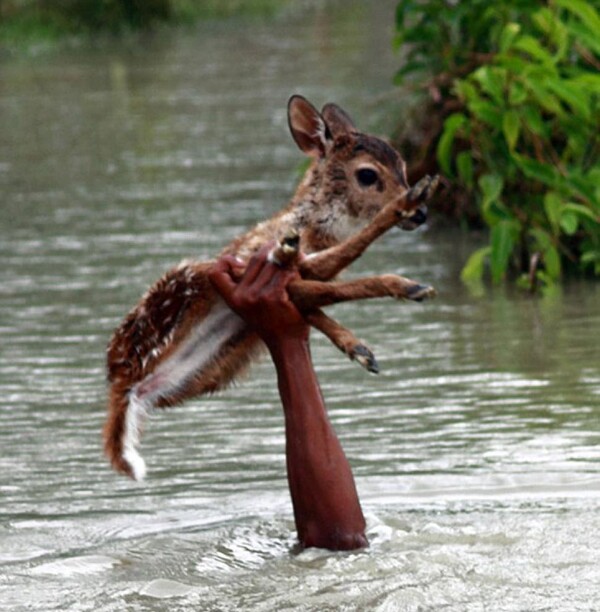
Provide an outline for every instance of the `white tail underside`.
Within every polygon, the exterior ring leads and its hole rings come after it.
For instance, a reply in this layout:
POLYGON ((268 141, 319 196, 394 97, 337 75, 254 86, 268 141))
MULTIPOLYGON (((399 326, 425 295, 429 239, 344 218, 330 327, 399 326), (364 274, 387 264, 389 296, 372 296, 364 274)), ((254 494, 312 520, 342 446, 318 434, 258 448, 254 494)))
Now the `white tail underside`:
POLYGON ((157 369, 135 386, 130 393, 125 422, 125 429, 123 443, 123 459, 131 466, 133 479, 142 480, 146 473, 146 463, 137 450, 140 442, 140 434, 144 419, 157 400, 175 393, 192 376, 202 371, 220 351, 223 345, 244 328, 244 322, 222 302, 217 302, 205 318, 194 327, 189 336, 173 354, 156 368, 157 369))

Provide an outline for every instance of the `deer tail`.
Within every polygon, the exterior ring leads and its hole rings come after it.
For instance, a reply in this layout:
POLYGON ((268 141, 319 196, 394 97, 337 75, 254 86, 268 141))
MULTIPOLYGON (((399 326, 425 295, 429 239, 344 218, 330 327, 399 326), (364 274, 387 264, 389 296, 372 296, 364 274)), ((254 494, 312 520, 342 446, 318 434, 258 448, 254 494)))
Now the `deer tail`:
POLYGON ((144 418, 148 412, 148 404, 140 398, 134 390, 124 389, 116 383, 111 390, 109 398, 108 415, 104 430, 104 449, 114 469, 138 481, 143 480, 146 473, 146 463, 138 451, 144 418))

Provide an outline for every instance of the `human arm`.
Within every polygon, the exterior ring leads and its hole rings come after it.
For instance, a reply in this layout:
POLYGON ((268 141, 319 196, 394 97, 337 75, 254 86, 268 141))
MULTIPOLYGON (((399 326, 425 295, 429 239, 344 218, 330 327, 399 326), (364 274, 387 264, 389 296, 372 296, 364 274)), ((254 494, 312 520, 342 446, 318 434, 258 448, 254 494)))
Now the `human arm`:
POLYGON ((289 297, 285 288, 289 282, 299 277, 297 271, 281 268, 267 261, 267 249, 263 249, 250 263, 239 280, 240 266, 231 258, 220 259, 209 276, 214 286, 228 304, 264 341, 270 352, 277 371, 279 389, 285 416, 287 471, 299 541, 305 547, 322 547, 336 550, 361 548, 368 545, 365 533, 365 523, 350 466, 327 416, 323 399, 312 364, 308 342, 309 327, 289 297))
POLYGON ((308 343, 284 340, 270 349, 277 370, 279 390, 284 409, 286 433, 286 453, 288 478, 299 539, 304 547, 314 546, 336 550, 346 550, 366 547, 368 543, 364 533, 365 523, 350 466, 335 432, 328 419, 323 399, 312 363, 308 343))

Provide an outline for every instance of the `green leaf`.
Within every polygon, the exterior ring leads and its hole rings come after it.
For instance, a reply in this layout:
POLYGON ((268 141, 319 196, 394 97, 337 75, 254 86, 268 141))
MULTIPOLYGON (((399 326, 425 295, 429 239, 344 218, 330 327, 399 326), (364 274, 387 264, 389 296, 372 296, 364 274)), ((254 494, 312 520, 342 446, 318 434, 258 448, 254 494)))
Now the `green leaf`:
POLYGON ((534 228, 529 232, 535 241, 535 245, 534 250, 544 251, 553 244, 552 238, 546 231, 539 228, 534 228))
POLYGON ((560 19, 556 10, 552 10, 544 7, 534 13, 532 19, 538 29, 542 31, 552 42, 556 46, 557 50, 555 57, 556 59, 563 58, 568 48, 569 38, 569 34, 565 25, 560 19))
POLYGON ((600 223, 600 217, 596 214, 589 208, 583 205, 575 203, 567 203, 563 209, 564 211, 571 212, 581 217, 590 219, 596 223, 600 223))
POLYGON ((589 251, 584 254, 583 254, 581 259, 585 262, 596 261, 600 261, 600 251, 589 251))
POLYGON ((527 100, 528 96, 527 91, 522 83, 518 81, 514 81, 510 84, 509 91, 509 102, 511 105, 518 106, 522 104, 527 100))
POLYGON ((568 235, 573 235, 577 230, 578 224, 578 220, 577 215, 572 212, 565 211, 561 216, 560 221, 560 225, 564 232, 568 235))
POLYGON ((480 177, 479 181, 479 185, 482 192, 482 207, 485 208, 491 203, 498 200, 502 192, 503 186, 503 180, 501 176, 493 174, 485 174, 480 177))
POLYGON ((472 73, 472 77, 479 83, 484 92, 488 94, 494 101, 498 103, 503 101, 504 97, 504 86, 506 78, 506 73, 504 69, 487 65, 483 65, 472 73))
POLYGON ((543 200, 545 213, 553 229, 557 230, 560 222, 560 218, 562 214, 564 203, 562 198, 555 192, 550 191, 546 193, 543 200))
POLYGON ((577 15, 581 20, 585 24, 589 27, 590 31, 595 32, 596 37, 600 31, 600 16, 591 3, 584 0, 555 0, 555 4, 577 15))
POLYGON ((521 107, 521 112, 523 116, 523 122, 525 127, 538 136, 547 137, 548 133, 548 124, 543 119, 540 109, 532 104, 521 107))
POLYGON ((552 280, 556 280, 560 277, 561 271, 561 261, 560 256, 556 247, 552 245, 547 248, 543 254, 543 259, 547 272, 549 276, 552 280))
POLYGON ((491 246, 485 246, 473 252, 470 256, 462 270, 461 275, 461 280, 466 283, 470 283, 476 281, 480 281, 483 275, 486 257, 487 258, 491 251, 491 246))
POLYGON ((508 23, 504 27, 500 36, 500 44, 499 42, 500 51, 504 53, 510 48, 515 38, 519 33, 521 29, 520 25, 516 23, 508 23))
POLYGON ((546 84, 558 97, 571 107, 571 109, 587 122, 591 117, 591 108, 589 104, 589 98, 584 89, 565 79, 553 78, 547 78, 546 84))
POLYGON ((599 274, 600 272, 600 250, 591 250, 593 251, 588 251, 584 253, 581 257, 581 262, 584 267, 591 264, 593 265, 596 273, 599 274))
POLYGON ((505 138, 510 150, 513 150, 518 140, 520 131, 520 121, 519 114, 514 109, 510 109, 503 114, 502 126, 505 138))
POLYGON ((600 38, 598 35, 598 31, 592 31, 583 23, 576 23, 574 22, 569 24, 568 28, 573 37, 575 38, 587 48, 600 55, 600 38))
POLYGON ((502 114, 497 105, 493 103, 483 100, 469 103, 468 108, 476 118, 495 128, 501 124, 502 114))
POLYGON ((464 101, 468 103, 476 100, 480 100, 479 94, 475 86, 467 80, 462 79, 455 82, 454 87, 454 91, 459 98, 464 101))
POLYGON ((560 220, 563 203, 562 199, 554 192, 548 192, 544 197, 544 208, 551 225, 555 231, 557 230, 560 220))
POLYGON ((531 66, 531 62, 513 54, 498 54, 495 59, 496 63, 497 63, 506 69, 511 73, 515 75, 520 75, 531 66))
POLYGON ((596 172, 593 167, 588 173, 584 174, 580 172, 575 168, 571 168, 571 172, 567 176, 564 181, 564 188, 569 191, 570 196, 584 201, 586 205, 600 215, 600 164, 598 164, 596 172))
POLYGON ((591 72, 579 74, 571 79, 571 83, 572 82, 585 89, 589 94, 593 93, 600 94, 600 74, 592 73, 591 72))
POLYGON ((562 181, 558 170, 549 164, 542 163, 514 152, 511 155, 519 167, 527 177, 543 183, 551 187, 555 187, 562 181))
POLYGON ((513 249, 514 243, 515 225, 513 221, 504 220, 497 223, 491 230, 491 244, 490 261, 492 280, 494 283, 498 283, 504 278, 513 249))
POLYGON ((463 151, 456 156, 456 164, 459 177, 467 187, 473 187, 473 175, 474 177, 472 151, 463 151))
POLYGON ((528 35, 523 35, 516 39, 513 44, 513 47, 522 51, 528 54, 533 58, 538 60, 542 63, 552 65, 554 62, 552 56, 540 43, 536 38, 528 35))
POLYGON ((545 85, 545 80, 549 77, 554 76, 541 71, 537 71, 529 75, 524 82, 526 86, 531 92, 533 96, 543 110, 560 117, 564 115, 564 111, 555 95, 552 94, 545 85))
POLYGON ((437 145, 437 157, 443 171, 447 174, 451 174, 452 146, 457 132, 467 121, 465 116, 459 112, 448 117, 444 124, 444 130, 437 145))

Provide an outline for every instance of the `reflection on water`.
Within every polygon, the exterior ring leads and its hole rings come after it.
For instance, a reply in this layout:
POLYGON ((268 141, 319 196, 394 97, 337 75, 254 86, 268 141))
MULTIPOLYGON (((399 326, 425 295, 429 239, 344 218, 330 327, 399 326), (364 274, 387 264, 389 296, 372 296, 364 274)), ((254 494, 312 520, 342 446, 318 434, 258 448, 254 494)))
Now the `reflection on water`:
POLYGON ((0 258, 0 327, 2 334, 0 373, 0 599, 7 610, 435 610, 595 610, 598 605, 600 552, 599 513, 600 289, 594 284, 573 281, 539 300, 498 288, 477 299, 457 283, 459 269, 477 239, 439 228, 413 233, 392 232, 355 265, 351 274, 399 272, 435 285, 441 294, 434 303, 418 305, 383 301, 337 306, 333 313, 375 349, 383 372, 377 377, 367 375, 315 334, 314 357, 332 418, 354 468, 369 526, 370 550, 350 555, 311 550, 295 556, 293 522, 285 478, 282 417, 270 363, 259 364, 248 381, 220 396, 191 403, 151 419, 143 446, 150 470, 148 481, 138 485, 112 474, 102 456, 99 434, 104 416, 104 348, 111 331, 151 281, 184 256, 209 257, 236 233, 279 208, 291 193, 301 159, 286 131, 286 97, 298 90, 319 104, 333 99, 349 107, 360 125, 385 132, 393 125, 396 93, 388 85, 396 60, 388 50, 393 0, 377 3, 309 4, 268 22, 216 22, 193 30, 0 64, 0 258))

